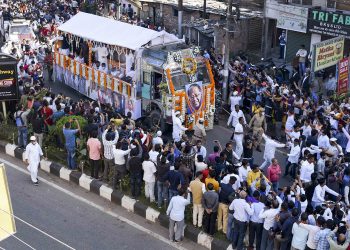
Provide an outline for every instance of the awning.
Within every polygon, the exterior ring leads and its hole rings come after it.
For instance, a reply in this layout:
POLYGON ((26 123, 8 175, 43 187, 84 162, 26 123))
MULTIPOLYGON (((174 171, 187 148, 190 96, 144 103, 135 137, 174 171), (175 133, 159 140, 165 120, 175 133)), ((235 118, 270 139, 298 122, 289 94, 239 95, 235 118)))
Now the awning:
POLYGON ((79 12, 68 21, 58 27, 60 31, 67 33, 89 40, 109 45, 122 47, 134 50, 138 49, 150 42, 151 42, 151 45, 155 45, 180 42, 181 40, 175 36, 164 31, 158 32, 153 30, 130 24, 99 16, 82 12, 79 12))

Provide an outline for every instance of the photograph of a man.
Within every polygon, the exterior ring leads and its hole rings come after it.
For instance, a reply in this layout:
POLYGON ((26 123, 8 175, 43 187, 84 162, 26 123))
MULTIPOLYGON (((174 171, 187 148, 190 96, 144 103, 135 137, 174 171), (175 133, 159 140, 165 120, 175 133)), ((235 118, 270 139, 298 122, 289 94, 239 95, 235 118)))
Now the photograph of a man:
POLYGON ((202 104, 202 98, 203 94, 202 89, 202 84, 201 82, 197 82, 195 83, 194 83, 186 85, 186 91, 188 100, 189 108, 190 111, 197 111, 201 108, 202 104))

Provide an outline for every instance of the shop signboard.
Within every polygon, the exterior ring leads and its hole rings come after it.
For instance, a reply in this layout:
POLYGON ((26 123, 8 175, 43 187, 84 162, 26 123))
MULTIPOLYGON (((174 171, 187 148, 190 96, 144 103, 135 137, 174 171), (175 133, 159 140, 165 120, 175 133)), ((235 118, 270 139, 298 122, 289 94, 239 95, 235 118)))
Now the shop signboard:
POLYGON ((266 17, 273 19, 277 19, 277 24, 275 25, 279 28, 299 32, 305 33, 307 32, 308 12, 308 8, 297 6, 282 4, 272 0, 266 0, 266 17))
POLYGON ((320 42, 313 45, 313 51, 315 51, 314 55, 313 68, 314 72, 324 69, 337 64, 343 57, 344 43, 344 37, 339 37, 320 42))
POLYGON ((308 28, 308 32, 314 33, 336 37, 343 36, 350 39, 350 14, 343 14, 342 12, 338 12, 326 11, 318 9, 309 9, 308 28))
POLYGON ((338 86, 337 90, 338 94, 346 93, 348 89, 349 77, 349 59, 348 57, 340 60, 338 66, 338 86))
POLYGON ((0 62, 0 101, 14 100, 18 100, 19 98, 18 84, 17 77, 17 64, 9 62, 0 62))

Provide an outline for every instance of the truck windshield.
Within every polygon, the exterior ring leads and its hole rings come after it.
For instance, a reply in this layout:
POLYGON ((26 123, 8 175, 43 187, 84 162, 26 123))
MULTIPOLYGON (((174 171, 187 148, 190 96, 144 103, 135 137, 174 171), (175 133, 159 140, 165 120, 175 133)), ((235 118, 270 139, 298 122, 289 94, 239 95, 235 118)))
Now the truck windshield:
MULTIPOLYGON (((186 85, 190 83, 190 79, 188 75, 182 72, 174 72, 176 73, 172 73, 172 79, 175 90, 185 89, 185 85, 186 85)), ((203 84, 207 84, 210 83, 209 75, 207 69, 205 65, 204 64, 202 65, 198 65, 196 76, 197 77, 196 81, 202 81, 203 84)))
POLYGON ((10 34, 26 34, 30 33, 30 27, 26 25, 23 25, 19 26, 11 26, 10 30, 10 34))

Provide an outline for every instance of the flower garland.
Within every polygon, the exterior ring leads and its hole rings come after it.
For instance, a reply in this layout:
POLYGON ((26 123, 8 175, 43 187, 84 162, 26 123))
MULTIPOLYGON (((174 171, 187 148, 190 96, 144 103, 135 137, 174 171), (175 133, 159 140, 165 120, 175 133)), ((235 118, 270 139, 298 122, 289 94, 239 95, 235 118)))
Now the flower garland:
POLYGON ((188 75, 194 75, 196 73, 197 69, 197 63, 195 59, 193 58, 184 58, 182 64, 183 72, 188 75))

